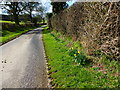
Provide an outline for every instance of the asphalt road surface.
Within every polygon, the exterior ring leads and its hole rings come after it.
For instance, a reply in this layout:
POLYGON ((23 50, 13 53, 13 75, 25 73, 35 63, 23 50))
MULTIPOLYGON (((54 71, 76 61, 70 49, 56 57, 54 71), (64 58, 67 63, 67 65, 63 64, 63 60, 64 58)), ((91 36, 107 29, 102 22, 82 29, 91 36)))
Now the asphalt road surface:
POLYGON ((1 73, 2 77, 0 77, 0 81, 2 85, 2 88, 46 88, 47 86, 47 78, 46 67, 44 55, 44 50, 43 46, 41 30, 44 28, 42 27, 40 27, 21 36, 20 37, 13 40, 1 46, 0 45, 0 49, 2 49, 2 52, 0 52, 1 53, 0 56, 2 60, 1 70, 0 75, 1 73))

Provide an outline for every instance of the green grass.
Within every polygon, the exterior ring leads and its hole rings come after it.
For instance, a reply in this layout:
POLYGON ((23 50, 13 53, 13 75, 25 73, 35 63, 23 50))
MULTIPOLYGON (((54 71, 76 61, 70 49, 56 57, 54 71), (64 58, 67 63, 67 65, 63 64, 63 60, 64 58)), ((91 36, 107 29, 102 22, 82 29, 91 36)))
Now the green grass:
POLYGON ((58 88, 117 88, 118 86, 118 76, 114 75, 114 74, 118 72, 118 66, 117 61, 110 61, 107 57, 107 56, 103 54, 100 57, 102 58, 95 63, 93 59, 94 59, 93 57, 89 56, 86 54, 83 46, 77 42, 73 42, 71 39, 71 38, 63 36, 61 33, 54 31, 47 30, 47 26, 43 32, 43 37, 45 48, 46 54, 48 58, 49 74, 52 81, 51 83, 53 87, 58 88), (80 63, 79 60, 83 61, 84 63, 85 64, 80 63), (72 43, 72 45, 68 45, 71 43, 72 43), (78 58, 78 62, 77 60, 78 58), (101 71, 102 70, 104 71, 101 71))
POLYGON ((16 22, 8 21, 0 20, 0 23, 9 23, 14 24, 16 22))
POLYGON ((35 29, 36 27, 31 28, 29 27, 25 28, 21 28, 17 30, 14 32, 12 32, 7 30, 3 30, 0 32, 4 33, 4 36, 0 36, 0 43, 4 43, 22 34, 23 33, 24 33, 31 30, 35 29))
MULTIPOLYGON (((5 28, 2 28, 2 30, 0 32, 1 36, 0 36, 0 43, 5 43, 5 42, 8 42, 10 40, 14 39, 16 37, 20 35, 23 33, 27 32, 27 31, 33 30, 34 28, 37 28, 35 26, 32 27, 30 25, 26 26, 23 28, 22 26, 24 26, 24 22, 20 22, 20 24, 23 24, 23 25, 20 26, 15 26, 16 27, 12 26, 15 22, 11 22, 11 21, 0 21, 1 23, 9 23, 10 25, 7 26, 7 24, 6 24, 6 26, 2 26, 2 27, 5 27, 5 28), (12 26, 12 29, 11 26, 12 26), (7 27, 7 28, 6 28, 7 27), (14 27, 14 28, 13 27, 14 27)), ((27 23, 28 24, 28 23, 27 23)))
MULTIPOLYGON (((8 21, 0 20, 0 23, 6 23, 15 24, 15 22, 13 21, 8 21)), ((24 22, 20 22, 20 24, 26 24, 24 22)))
MULTIPOLYGON (((15 22, 14 21, 10 21, 0 20, 0 23, 6 23, 15 24, 15 22)), ((22 22, 21 20, 20 24, 25 24, 25 22, 22 22)), ((43 21, 39 22, 36 23, 40 24, 44 22, 43 21)), ((28 23, 28 24, 32 22, 28 21, 26 23, 28 23)), ((47 23, 47 20, 45 20, 45 23, 47 23)))

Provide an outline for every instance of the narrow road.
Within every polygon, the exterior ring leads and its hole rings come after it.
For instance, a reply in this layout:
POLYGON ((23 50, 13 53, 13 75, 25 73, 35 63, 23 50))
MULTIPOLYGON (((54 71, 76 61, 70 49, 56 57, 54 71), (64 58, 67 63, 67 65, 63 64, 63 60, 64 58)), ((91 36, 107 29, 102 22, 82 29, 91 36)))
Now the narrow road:
POLYGON ((0 57, 2 57, 2 65, 1 69, 2 69, 0 74, 2 74, 2 78, 0 78, 0 81, 2 81, 2 88, 46 88, 47 86, 47 79, 46 66, 45 62, 42 38, 41 30, 42 30, 44 26, 39 28, 38 28, 23 35, 18 38, 11 41, 5 44, 0 47, 0 51, 2 48, 2 52, 0 53, 0 57))

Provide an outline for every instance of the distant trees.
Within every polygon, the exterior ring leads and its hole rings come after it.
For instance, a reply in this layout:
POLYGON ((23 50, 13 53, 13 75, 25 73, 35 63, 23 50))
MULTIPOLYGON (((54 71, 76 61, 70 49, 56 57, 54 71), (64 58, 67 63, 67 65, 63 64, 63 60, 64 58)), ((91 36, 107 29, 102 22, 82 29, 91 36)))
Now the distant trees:
POLYGON ((22 2, 6 2, 3 7, 5 9, 6 9, 9 14, 12 15, 16 24, 19 25, 19 16, 20 12, 22 12, 23 11, 25 7, 22 7, 22 2))
POLYGON ((52 8, 53 13, 58 13, 62 10, 63 10, 68 7, 68 4, 65 2, 52 2, 51 4, 53 8, 53 10, 52 8))
POLYGON ((21 21, 22 21, 26 23, 29 21, 30 23, 30 19, 28 14, 24 13, 25 14, 19 15, 20 22, 21 21))
POLYGON ((3 10, 4 8, 7 12, 9 14, 13 17, 13 19, 18 26, 19 24, 19 20, 20 22, 19 17, 23 19, 21 20, 25 19, 24 21, 27 20, 28 20, 28 19, 29 16, 29 19, 32 23, 36 23, 37 22, 34 22, 38 20, 35 18, 39 18, 40 20, 42 15, 43 17, 43 13, 44 9, 41 3, 35 2, 28 2, 22 1, 24 2, 6 2, 1 6, 3 6, 3 10), (33 15, 33 11, 35 13, 41 13, 39 15, 37 14, 38 15, 33 15), (27 17, 26 19, 24 17, 21 17, 23 16, 27 17), (40 15, 40 18, 39 17, 40 15))
POLYGON ((37 12, 39 12, 37 16, 37 17, 40 16, 42 21, 43 21, 44 24, 45 22, 45 20, 46 8, 42 6, 43 7, 38 7, 37 12))
POLYGON ((24 2, 23 7, 25 6, 27 8, 24 9, 25 13, 27 13, 29 17, 31 22, 33 22, 32 12, 35 11, 36 11, 37 7, 39 4, 38 2, 24 2))

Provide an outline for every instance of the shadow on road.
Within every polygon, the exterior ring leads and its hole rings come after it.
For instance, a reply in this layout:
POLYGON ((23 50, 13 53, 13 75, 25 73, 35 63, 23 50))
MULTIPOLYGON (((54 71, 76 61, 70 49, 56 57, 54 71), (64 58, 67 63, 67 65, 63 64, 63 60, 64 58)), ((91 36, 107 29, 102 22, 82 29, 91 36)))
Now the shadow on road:
POLYGON ((33 30, 25 34, 25 35, 32 34, 40 34, 41 32, 42 30, 43 32, 43 34, 50 33, 51 31, 43 28, 47 26, 45 25, 43 26, 42 26, 39 28, 33 30))
POLYGON ((41 30, 42 29, 36 29, 34 30, 29 32, 24 35, 33 34, 40 34, 41 30))

